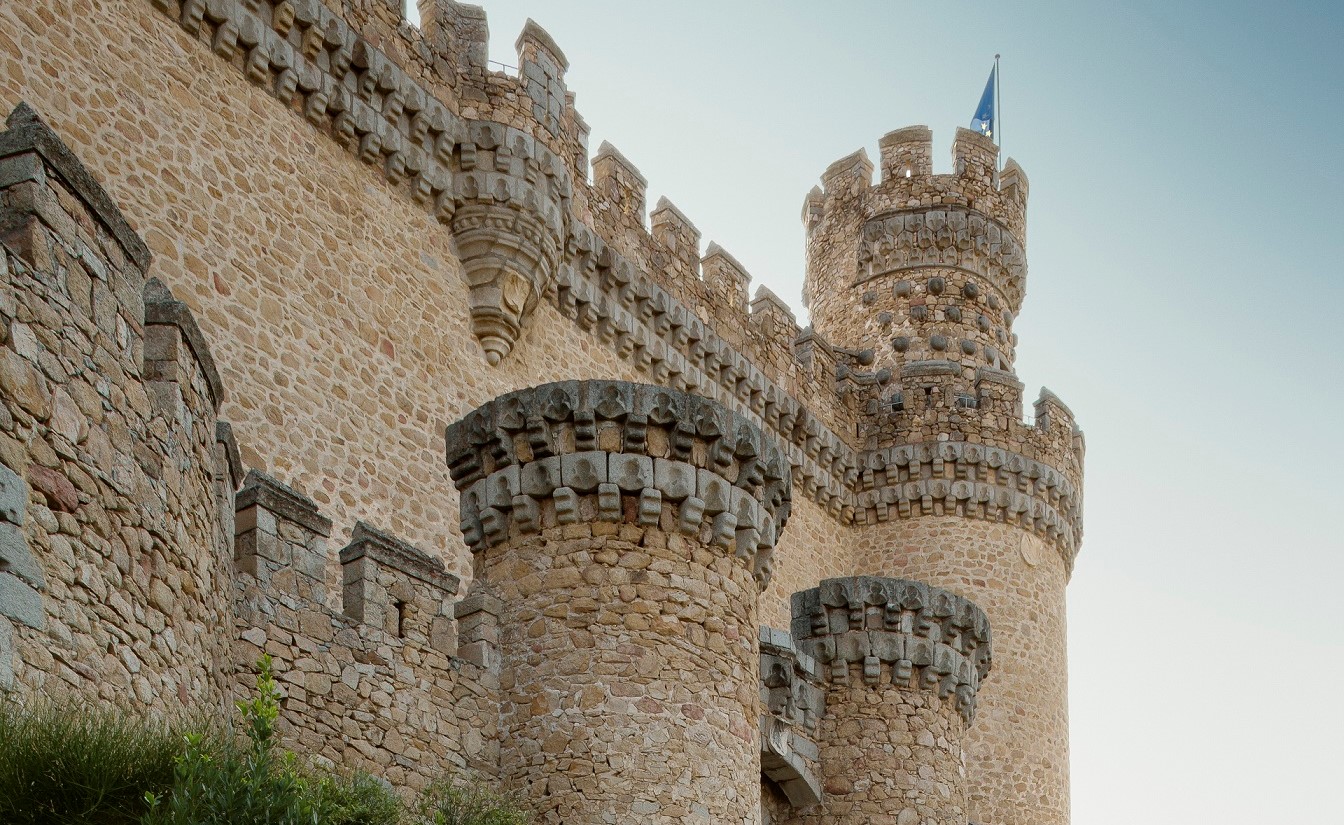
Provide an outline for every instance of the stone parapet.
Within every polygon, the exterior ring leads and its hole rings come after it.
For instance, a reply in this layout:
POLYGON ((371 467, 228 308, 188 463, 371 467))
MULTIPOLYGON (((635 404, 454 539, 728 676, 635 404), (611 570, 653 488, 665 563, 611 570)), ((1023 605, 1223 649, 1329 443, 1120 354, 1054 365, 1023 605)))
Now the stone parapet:
POLYGON ((444 564, 408 543, 359 521, 355 524, 350 543, 338 553, 342 571, 343 612, 352 619, 377 627, 398 638, 408 638, 430 645, 450 655, 456 651, 450 604, 458 589, 459 579, 446 572, 444 564))
POLYGON ((461 492, 462 534, 475 553, 518 536, 588 520, 661 527, 733 552, 748 565, 763 589, 769 578, 771 552, 790 510, 791 477, 779 447, 744 417, 731 414, 715 402, 669 389, 621 382, 579 381, 544 385, 504 395, 447 429, 447 453, 451 476, 461 492))
POLYGON ((860 478, 856 521, 868 524, 933 515, 950 515, 1017 525, 1047 540, 1058 551, 1070 570, 1082 539, 1082 493, 1064 473, 1045 463, 1008 450, 970 442, 932 441, 874 451, 866 455, 867 464, 860 478))
POLYGON ((253 576, 262 585, 314 604, 326 604, 334 581, 334 567, 328 557, 327 539, 332 531, 332 522, 320 513, 315 503, 277 480, 256 470, 250 470, 235 500, 236 515, 234 560, 239 570, 253 576))
POLYGON ((976 694, 991 666, 991 642, 989 622, 984 612, 971 601, 942 589, 907 580, 863 576, 823 581, 819 587, 794 594, 792 634, 798 648, 827 666, 824 673, 831 683, 847 683, 856 675, 866 685, 875 686, 884 679, 900 687, 933 691, 941 698, 955 697, 956 705, 968 726, 974 718, 976 694))

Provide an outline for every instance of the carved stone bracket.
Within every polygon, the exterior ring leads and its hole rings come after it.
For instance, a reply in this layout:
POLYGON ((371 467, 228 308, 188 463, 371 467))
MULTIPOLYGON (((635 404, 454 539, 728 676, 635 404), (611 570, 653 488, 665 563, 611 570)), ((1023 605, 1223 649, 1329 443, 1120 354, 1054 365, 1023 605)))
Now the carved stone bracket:
POLYGON ((817 738, 818 723, 825 712, 825 694, 821 669, 813 658, 797 650, 788 632, 762 626, 760 630, 761 719, 760 736, 762 773, 776 783, 795 807, 803 807, 821 801, 821 786, 817 776, 819 753, 817 738))
POLYGON ((792 595, 792 634, 798 648, 827 666, 823 673, 831 683, 849 683, 853 664, 865 684, 876 687, 884 678, 902 688, 932 690, 942 697, 955 696, 957 707, 968 725, 973 720, 976 694, 991 665, 991 638, 988 618, 973 602, 944 590, 909 580, 869 577, 824 580, 819 587, 792 595))
POLYGON ((1020 308, 1025 289, 1026 259, 1023 247, 1007 228, 980 212, 962 207, 946 206, 940 208, 890 213, 872 218, 864 226, 858 254, 859 281, 898 271, 931 267, 953 267, 981 274, 1000 287, 1013 313, 1020 308))
POLYGON ((462 528, 465 540, 475 553, 504 542, 509 536, 540 532, 544 528, 592 520, 660 527, 706 538, 706 543, 734 553, 746 563, 763 589, 771 574, 770 556, 791 508, 791 476, 780 448, 751 422, 712 401, 666 388, 609 381, 574 381, 549 384, 503 395, 447 429, 447 456, 451 475, 461 493, 462 528))
POLYGON ((467 139, 457 147, 454 157, 453 208, 450 222, 470 292, 469 304, 473 331, 492 366, 509 353, 519 337, 524 322, 551 285, 564 244, 571 192, 569 179, 559 159, 531 137, 515 129, 491 122, 477 121, 469 124, 467 139))

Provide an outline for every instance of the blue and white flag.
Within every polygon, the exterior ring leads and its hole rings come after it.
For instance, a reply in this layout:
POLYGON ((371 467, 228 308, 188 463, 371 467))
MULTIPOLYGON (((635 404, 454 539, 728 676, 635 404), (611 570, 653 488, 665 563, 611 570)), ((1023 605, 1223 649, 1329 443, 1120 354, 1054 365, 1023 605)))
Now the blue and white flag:
POLYGON ((996 112, 994 90, 997 66, 992 69, 983 94, 976 111, 970 123, 970 129, 987 136, 994 137, 996 122, 996 112))

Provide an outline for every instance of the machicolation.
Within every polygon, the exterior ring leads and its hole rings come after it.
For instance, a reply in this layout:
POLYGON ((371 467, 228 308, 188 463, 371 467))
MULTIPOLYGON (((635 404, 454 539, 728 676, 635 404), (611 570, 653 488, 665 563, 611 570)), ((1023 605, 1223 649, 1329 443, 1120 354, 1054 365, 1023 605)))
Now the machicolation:
POLYGON ((0 691, 21 699, 63 693, 130 707, 223 706, 247 692, 256 658, 270 654, 283 692, 280 735, 297 752, 415 789, 448 770, 518 789, 545 823, 659 822, 1064 825, 1069 813, 1064 592, 1082 539, 1084 437, 1065 403, 1042 389, 1026 420, 1012 324, 1025 299, 1027 176, 986 137, 958 129, 951 174, 933 175, 931 131, 913 126, 882 137, 878 170, 863 151, 834 162, 803 201, 809 328, 729 254, 664 197, 648 211, 647 183, 633 162, 605 142, 589 160, 588 129, 564 80, 570 60, 531 20, 518 39, 517 73, 491 69, 483 10, 447 0, 421 0, 418 29, 391 0, 43 0, 0 7, 0 103, 11 112, 0 142, 0 691))

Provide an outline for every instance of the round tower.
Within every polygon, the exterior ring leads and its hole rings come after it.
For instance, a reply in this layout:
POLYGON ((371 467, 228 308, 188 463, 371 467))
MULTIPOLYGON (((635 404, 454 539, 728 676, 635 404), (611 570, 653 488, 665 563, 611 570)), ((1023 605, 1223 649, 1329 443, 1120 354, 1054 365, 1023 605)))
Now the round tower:
POLYGON ((872 350, 870 393, 857 447, 868 451, 868 467, 860 482, 856 574, 921 580, 975 600, 995 627, 996 675, 981 693, 977 725, 966 737, 970 821, 1006 825, 1064 825, 1069 815, 1066 656, 1064 593, 1081 538, 1082 438, 1067 407, 1046 390, 1035 403, 1033 421, 1023 418, 1022 387, 1014 372, 1015 336, 1011 327, 1024 298, 1026 177, 1011 159, 997 171, 997 147, 985 136, 960 128, 953 142, 953 173, 932 174, 930 131, 921 125, 892 132, 882 138, 880 182, 872 183, 873 165, 862 151, 832 164, 805 203, 809 271, 805 291, 816 332, 845 350, 872 350))
POLYGON ((975 715, 977 692, 990 667, 990 629, 985 613, 965 598, 909 580, 862 577, 822 581, 819 587, 792 595, 792 634, 799 648, 821 663, 827 687, 826 711, 817 735, 823 775, 824 798, 789 821, 802 825, 966 825, 969 813, 965 770, 963 764, 963 738, 975 715))
POLYGON ((711 401, 664 388, 603 381, 548 384, 502 396, 448 428, 448 461, 461 497, 463 533, 474 554, 475 589, 500 600, 501 774, 507 784, 524 789, 546 823, 701 822, 759 825, 760 815, 758 744, 759 696, 758 593, 765 585, 768 557, 789 511, 790 477, 780 452, 755 426, 711 401))

